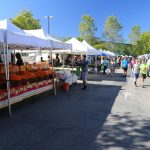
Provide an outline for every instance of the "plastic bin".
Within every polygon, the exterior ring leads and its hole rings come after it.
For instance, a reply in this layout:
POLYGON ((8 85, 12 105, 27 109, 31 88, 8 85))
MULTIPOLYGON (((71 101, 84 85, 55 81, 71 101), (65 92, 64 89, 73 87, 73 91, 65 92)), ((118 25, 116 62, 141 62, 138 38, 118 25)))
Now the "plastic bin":
POLYGON ((64 83, 63 86, 63 90, 65 91, 69 91, 69 83, 64 83))

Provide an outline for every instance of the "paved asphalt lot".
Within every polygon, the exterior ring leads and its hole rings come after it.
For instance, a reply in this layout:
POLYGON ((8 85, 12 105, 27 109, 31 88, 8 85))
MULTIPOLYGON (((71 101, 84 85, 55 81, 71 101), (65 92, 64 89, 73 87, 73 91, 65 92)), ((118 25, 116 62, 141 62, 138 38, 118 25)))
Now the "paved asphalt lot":
POLYGON ((81 86, 80 82, 70 88, 69 92, 65 92, 60 90, 57 92, 57 96, 50 95, 46 93, 36 97, 36 100, 32 101, 32 100, 25 101, 17 105, 13 106, 12 116, 8 118, 6 110, 0 112, 0 150, 131 150, 150 150, 150 110, 150 105, 148 100, 142 100, 146 97, 150 96, 149 92, 150 86, 149 81, 144 91, 140 86, 136 89, 133 87, 131 78, 127 78, 127 83, 125 78, 121 78, 120 70, 118 70, 114 77, 110 77, 94 74, 89 74, 88 90, 81 90, 81 86), (141 93, 138 96, 137 93, 141 93))

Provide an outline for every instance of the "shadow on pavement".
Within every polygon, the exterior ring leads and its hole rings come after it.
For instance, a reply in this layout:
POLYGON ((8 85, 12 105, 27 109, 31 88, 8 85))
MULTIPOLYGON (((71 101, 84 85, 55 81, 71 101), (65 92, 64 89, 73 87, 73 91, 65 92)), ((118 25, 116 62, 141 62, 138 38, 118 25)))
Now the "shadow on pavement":
POLYGON ((127 112, 126 116, 116 115, 111 115, 110 120, 108 123, 106 122, 104 127, 103 128, 102 133, 101 131, 97 137, 96 143, 97 145, 97 150, 106 150, 110 149, 115 150, 149 150, 150 148, 150 120, 146 119, 148 120, 141 119, 141 117, 139 116, 133 116, 128 113, 127 112))
POLYGON ((96 144, 95 142, 98 135, 101 131, 102 127, 105 122, 107 117, 110 113, 115 100, 121 87, 121 86, 94 85, 90 84, 86 90, 81 90, 81 84, 76 84, 67 92, 59 91, 57 96, 44 95, 37 97, 36 101, 32 105, 29 101, 13 110, 12 117, 0 116, 0 150, 8 150, 12 149, 19 150, 57 150, 96 150, 96 144))

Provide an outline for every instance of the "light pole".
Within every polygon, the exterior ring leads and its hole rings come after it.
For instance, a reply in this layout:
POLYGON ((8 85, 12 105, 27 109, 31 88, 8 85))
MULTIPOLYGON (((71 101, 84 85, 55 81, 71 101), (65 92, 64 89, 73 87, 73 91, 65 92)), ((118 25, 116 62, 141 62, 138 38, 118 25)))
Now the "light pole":
MULTIPOLYGON (((53 76, 53 83, 54 91, 54 95, 56 95, 56 87, 54 77, 54 70, 53 65, 52 52, 52 48, 50 48, 50 52, 52 53, 50 53, 52 61, 52 70, 53 74, 52 72, 53 76)), ((52 16, 45 16, 44 18, 48 20, 48 35, 50 35, 50 19, 54 17, 52 16)), ((51 39, 50 42, 51 44, 51 39)))
POLYGON ((43 18, 47 19, 48 23, 48 34, 50 34, 50 19, 54 17, 52 16, 46 16, 43 18))

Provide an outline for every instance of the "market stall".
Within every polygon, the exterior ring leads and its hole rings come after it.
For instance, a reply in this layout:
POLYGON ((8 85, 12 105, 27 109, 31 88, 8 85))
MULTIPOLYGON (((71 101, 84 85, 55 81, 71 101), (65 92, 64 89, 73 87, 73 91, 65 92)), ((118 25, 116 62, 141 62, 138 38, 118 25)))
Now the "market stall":
MULTIPOLYGON (((52 51, 56 51, 55 52, 63 54, 64 52, 66 52, 70 51, 71 54, 72 50, 72 44, 62 42, 62 41, 56 39, 45 33, 43 29, 38 29, 36 30, 24 30, 25 32, 35 36, 38 37, 42 38, 43 39, 49 40, 51 44, 51 47, 52 51), (62 51, 63 53, 61 53, 62 51)), ((58 68, 58 66, 56 70, 58 71, 55 71, 56 76, 59 80, 63 80, 64 83, 69 83, 67 84, 71 85, 76 82, 77 82, 77 77, 74 73, 70 71, 70 69, 65 70, 62 68, 58 68)))
POLYGON ((97 50, 89 44, 84 40, 82 42, 83 46, 84 44, 87 48, 87 51, 89 55, 93 55, 96 56, 100 55, 99 51, 97 50))
POLYGON ((88 50, 88 52, 89 50, 91 54, 90 55, 95 57, 94 71, 97 72, 97 56, 100 56, 101 54, 101 53, 89 44, 84 40, 83 42, 82 40, 82 44, 86 46, 88 50))
POLYGON ((11 104, 18 102, 24 99, 34 95, 39 94, 43 92, 54 88, 53 83, 53 71, 48 64, 44 63, 43 64, 23 65, 19 65, 17 66, 10 62, 9 61, 8 56, 8 52, 12 49, 27 49, 25 50, 32 49, 50 49, 51 45, 49 41, 39 38, 36 37, 26 33, 17 27, 7 20, 4 20, 0 21, 0 27, 4 32, 4 41, 5 45, 4 52, 4 57, 5 59, 4 64, 1 68, 1 74, 3 74, 1 80, 5 81, 8 83, 2 87, 4 87, 4 91, 0 96, 0 108, 4 107, 9 106, 9 112, 11 116, 11 104))

